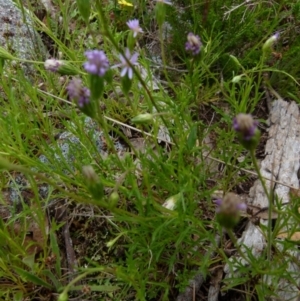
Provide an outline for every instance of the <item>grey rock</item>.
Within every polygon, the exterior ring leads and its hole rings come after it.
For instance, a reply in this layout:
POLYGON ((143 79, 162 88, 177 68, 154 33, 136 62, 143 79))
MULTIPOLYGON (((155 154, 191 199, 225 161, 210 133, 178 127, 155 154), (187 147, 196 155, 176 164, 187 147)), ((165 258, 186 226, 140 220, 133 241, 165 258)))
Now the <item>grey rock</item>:
MULTIPOLYGON (((84 120, 84 129, 85 134, 89 139, 95 146, 93 149, 87 148, 76 134, 73 133, 76 132, 76 127, 71 122, 71 128, 74 127, 74 132, 64 131, 60 134, 56 144, 50 146, 53 151, 53 157, 56 161, 66 165, 70 171, 76 169, 75 162, 82 167, 87 158, 95 158, 99 153, 104 159, 107 155, 104 143, 104 136, 103 132, 99 129, 97 124, 90 118, 87 116, 84 120)), ((47 158, 44 154, 39 157, 41 163, 51 165, 51 158, 47 158)), ((120 142, 116 141, 114 144, 116 151, 120 152, 124 151, 124 146, 120 142)), ((69 173, 66 169, 64 173, 69 173)))
MULTIPOLYGON (((289 192, 290 192, 290 186, 299 189, 298 171, 300 167, 300 113, 298 105, 294 101, 290 102, 279 99, 273 102, 270 113, 269 120, 268 139, 265 148, 266 157, 262 160, 260 168, 261 175, 266 179, 272 179, 265 182, 266 186, 271 188, 274 194, 282 204, 287 203, 291 203, 289 192)), ((299 301, 300 270, 298 263, 300 259, 300 253, 297 244, 291 245, 286 250, 282 250, 282 261, 276 261, 272 262, 272 271, 264 277, 263 283, 267 283, 271 286, 275 284, 274 288, 276 297, 273 296, 268 299, 274 301, 299 301), (279 269, 278 264, 282 269, 282 264, 286 264, 286 273, 279 279, 279 275, 272 272, 279 269)), ((238 241, 246 257, 247 252, 245 246, 250 250, 254 258, 260 257, 267 244, 267 233, 262 229, 266 229, 269 221, 261 219, 260 225, 253 224, 251 218, 242 236, 238 241)), ((250 190, 248 203, 258 208, 269 207, 269 200, 260 181, 258 179, 250 190)), ((299 221, 292 216, 282 218, 280 221, 280 232, 293 234, 299 221)), ((241 269, 240 265, 235 265, 233 275, 227 264, 224 269, 226 274, 226 278, 239 277, 241 269)), ((280 236, 272 242, 272 250, 275 245, 277 250, 281 250, 283 246, 280 236)), ((285 208, 281 206, 280 210, 283 214, 285 208)), ((249 264, 244 261, 239 261, 243 265, 249 264)), ((277 201, 272 205, 277 206, 277 201)), ((232 261, 237 261, 234 257, 232 261)))
MULTIPOLYGON (((0 46, 4 48, 17 58, 28 60, 43 61, 46 57, 46 50, 38 33, 34 29, 33 23, 28 15, 26 17, 24 23, 23 19, 23 15, 20 9, 10 0, 0 0, 0 46)), ((29 75, 34 74, 34 67, 30 64, 21 63, 20 65, 24 71, 27 76, 29 75)), ((17 71, 19 67, 18 62, 13 62, 13 69, 17 71)))
MULTIPOLYGON (((60 134, 56 143, 49 145, 49 146, 52 151, 51 158, 41 154, 39 157, 40 162, 55 170, 57 164, 64 167, 63 172, 67 175, 77 170, 81 170, 83 165, 92 163, 93 158, 100 154, 103 159, 108 155, 105 145, 103 132, 99 129, 97 124, 90 118, 86 117, 84 120, 84 125, 83 130, 95 147, 91 148, 84 144, 76 134, 76 129, 75 125, 71 123, 71 129, 74 125, 74 132, 65 131, 60 134)), ((3 193, 6 205, 0 204, 0 218, 12 216, 14 211, 21 211, 22 207, 22 202, 29 203, 28 196, 34 196, 31 192, 32 190, 30 183, 26 177, 26 176, 20 173, 15 175, 14 178, 9 181, 7 188, 3 193)), ((46 200, 49 193, 49 185, 43 184, 38 186, 38 189, 40 200, 46 200)), ((125 147, 118 141, 115 141, 114 144, 116 151, 121 154, 125 151, 125 147)), ((51 203, 56 202, 56 199, 52 199, 51 203)), ((32 169, 38 171, 38 170, 34 168, 32 169)))

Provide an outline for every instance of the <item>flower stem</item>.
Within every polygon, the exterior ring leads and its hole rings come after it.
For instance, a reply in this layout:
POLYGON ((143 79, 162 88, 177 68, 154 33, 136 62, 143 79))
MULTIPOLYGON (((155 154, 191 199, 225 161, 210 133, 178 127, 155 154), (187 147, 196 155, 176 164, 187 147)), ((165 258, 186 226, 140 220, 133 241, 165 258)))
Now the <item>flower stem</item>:
POLYGON ((262 185, 264 191, 268 199, 269 206, 268 207, 268 223, 267 242, 267 259, 270 260, 271 260, 271 252, 272 228, 272 214, 273 206, 272 195, 268 190, 265 182, 263 177, 262 176, 255 156, 255 152, 254 150, 250 150, 250 154, 252 161, 254 165, 255 170, 262 185))
MULTIPOLYGON (((128 65, 132 68, 133 72, 141 84, 147 95, 148 96, 151 103, 153 105, 157 112, 161 111, 146 84, 140 74, 124 54, 120 46, 118 45, 110 31, 109 32, 108 27, 106 19, 104 15, 103 8, 99 0, 96 0, 96 6, 99 13, 100 22, 103 24, 104 32, 105 35, 113 45, 118 52, 124 57, 128 65)), ((171 130, 169 133, 175 145, 178 146, 177 140, 176 140, 174 135, 171 130)), ((169 128, 167 122, 163 116, 160 116, 161 119, 166 128, 169 128)))
POLYGON ((249 259, 246 257, 241 249, 240 245, 239 245, 236 237, 232 230, 233 229, 226 229, 227 232, 230 238, 237 250, 237 251, 241 257, 242 258, 248 263, 249 263, 249 259))

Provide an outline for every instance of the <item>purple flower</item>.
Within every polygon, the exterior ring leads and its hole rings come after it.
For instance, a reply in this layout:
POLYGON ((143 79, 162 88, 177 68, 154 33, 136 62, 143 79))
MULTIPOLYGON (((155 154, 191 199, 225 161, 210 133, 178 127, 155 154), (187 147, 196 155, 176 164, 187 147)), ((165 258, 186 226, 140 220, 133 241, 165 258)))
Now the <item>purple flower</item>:
POLYGON ((238 196, 233 193, 227 193, 224 199, 220 199, 220 198, 213 201, 217 206, 216 211, 218 212, 226 210, 229 210, 229 208, 234 211, 246 211, 247 209, 247 205, 240 200, 238 196))
POLYGON ((119 57, 121 61, 121 63, 114 66, 115 67, 121 67, 122 69, 120 74, 122 78, 123 77, 127 74, 129 79, 132 79, 133 75, 133 70, 126 60, 127 59, 133 66, 137 65, 138 62, 137 61, 139 54, 137 53, 136 52, 131 55, 130 50, 127 48, 126 47, 125 53, 125 57, 121 54, 119 57))
POLYGON ((187 41, 185 45, 185 49, 190 52, 194 55, 197 55, 200 51, 200 49, 202 45, 200 38, 200 37, 192 33, 189 33, 187 36, 187 41))
POLYGON ((103 51, 95 50, 90 50, 85 52, 85 56, 87 57, 88 61, 83 64, 84 68, 88 73, 92 74, 97 75, 100 77, 104 76, 109 67, 109 63, 107 58, 104 52, 103 51))
POLYGON ((80 108, 82 108, 87 104, 89 104, 90 100, 90 90, 82 85, 82 81, 81 80, 77 78, 73 78, 67 87, 67 91, 70 98, 70 99, 75 100, 80 108))
POLYGON ((141 27, 139 25, 139 20, 135 19, 131 20, 130 20, 125 24, 127 24, 130 30, 132 30, 133 34, 134 39, 136 37, 138 33, 143 33, 143 31, 141 27))
POLYGON ((280 35, 280 34, 281 33, 277 32, 272 36, 275 41, 277 41, 279 39, 280 35))
POLYGON ((258 122, 253 120, 253 117, 251 116, 253 115, 240 113, 234 118, 233 122, 233 126, 234 130, 241 134, 241 138, 244 140, 248 141, 252 139, 255 134, 256 130, 257 130, 258 122))
POLYGON ((244 203, 243 203, 239 196, 233 193, 230 192, 225 195, 223 199, 218 199, 213 202, 217 205, 216 211, 217 217, 217 218, 220 224, 226 228, 233 228, 237 223, 239 221, 240 213, 246 211, 247 207, 248 206, 244 203))

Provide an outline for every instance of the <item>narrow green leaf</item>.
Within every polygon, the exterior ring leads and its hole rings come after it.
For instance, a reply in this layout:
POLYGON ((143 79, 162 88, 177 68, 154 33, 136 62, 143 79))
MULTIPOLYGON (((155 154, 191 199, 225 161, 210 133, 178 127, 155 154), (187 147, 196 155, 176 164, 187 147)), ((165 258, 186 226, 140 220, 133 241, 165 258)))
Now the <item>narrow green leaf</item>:
POLYGON ((31 270, 33 270, 35 261, 35 255, 34 253, 30 255, 23 258, 22 262, 26 264, 31 270))
POLYGON ((14 291, 13 300, 16 301, 20 301, 24 300, 23 297, 23 292, 21 291, 16 291, 15 293, 14 291))
POLYGON ((56 257, 55 270, 58 277, 61 277, 61 268, 60 261, 61 263, 59 247, 57 242, 56 235, 52 229, 50 231, 50 243, 51 249, 53 253, 56 257))
POLYGON ((59 290, 63 287, 62 285, 57 278, 51 271, 47 269, 48 270, 43 270, 42 273, 44 275, 50 279, 58 292, 61 291, 59 290))
MULTIPOLYGON (((117 286, 99 285, 92 285, 88 287, 92 290, 90 291, 107 292, 112 292, 116 291, 120 289, 121 288, 117 286)), ((71 288, 70 291, 82 291, 83 287, 84 287, 83 285, 79 285, 71 288)))
POLYGON ((38 285, 45 287, 49 289, 53 289, 53 286, 43 280, 35 275, 18 267, 14 267, 14 270, 23 278, 27 281, 32 283, 38 285))
POLYGON ((197 137, 197 125, 193 125, 190 130, 190 132, 187 140, 187 144, 188 150, 190 150, 196 145, 197 137))

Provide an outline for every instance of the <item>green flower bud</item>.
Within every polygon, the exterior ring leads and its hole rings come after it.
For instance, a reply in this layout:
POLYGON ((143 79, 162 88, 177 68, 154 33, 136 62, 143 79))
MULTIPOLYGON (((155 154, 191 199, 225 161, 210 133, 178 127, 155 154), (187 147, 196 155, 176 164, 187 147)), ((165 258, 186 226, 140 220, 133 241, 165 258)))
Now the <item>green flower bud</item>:
POLYGON ((64 291, 64 292, 61 293, 58 298, 58 301, 68 301, 68 293, 64 291))
POLYGON ((160 1, 158 2, 157 3, 155 7, 155 12, 156 20, 159 26, 161 27, 163 24, 165 20, 166 16, 166 6, 160 1))
POLYGON ((240 82, 240 81, 244 75, 242 74, 243 75, 234 76, 232 80, 231 79, 232 83, 236 83, 240 82))
POLYGON ((118 235, 118 236, 111 240, 106 243, 106 245, 109 249, 110 248, 126 233, 122 232, 118 235))
POLYGON ((117 204, 120 198, 118 193, 115 191, 113 192, 112 193, 109 198, 109 203, 112 208, 114 208, 117 204))
POLYGON ((170 210, 174 210, 176 207, 179 200, 182 196, 182 193, 179 193, 170 197, 164 202, 162 206, 170 210))
POLYGON ((242 67, 240 68, 244 69, 240 62, 239 61, 235 56, 231 55, 229 55, 232 60, 238 65, 236 66, 242 67))
POLYGON ((151 122, 153 119, 153 115, 148 113, 144 113, 144 114, 137 115, 137 116, 131 119, 132 123, 141 124, 151 122))
POLYGON ((50 59, 49 59, 45 61, 44 65, 45 69, 50 71, 53 72, 59 73, 61 75, 75 75, 79 74, 79 72, 70 62, 62 60, 50 59))
POLYGON ((276 33, 269 38, 264 44, 262 48, 262 49, 264 53, 271 50, 273 45, 274 45, 274 44, 279 38, 279 34, 278 32, 276 33))
POLYGON ((82 171, 83 174, 85 178, 89 191, 93 197, 93 198, 97 200, 101 200, 103 198, 104 194, 104 188, 102 183, 101 182, 99 177, 96 173, 91 165, 87 165, 89 166, 83 166, 82 171))

